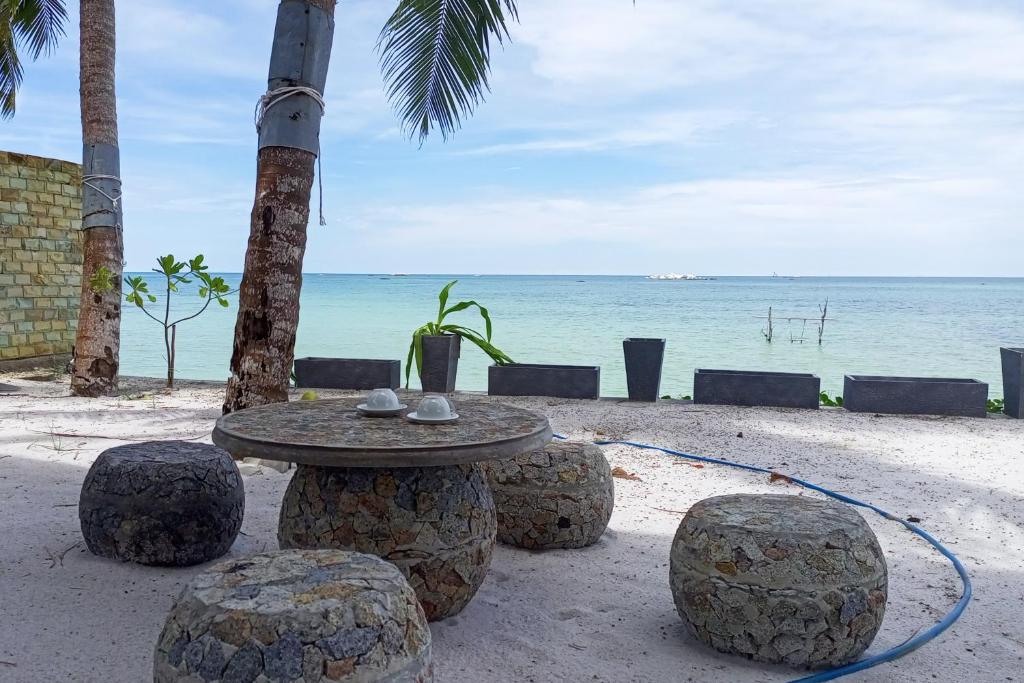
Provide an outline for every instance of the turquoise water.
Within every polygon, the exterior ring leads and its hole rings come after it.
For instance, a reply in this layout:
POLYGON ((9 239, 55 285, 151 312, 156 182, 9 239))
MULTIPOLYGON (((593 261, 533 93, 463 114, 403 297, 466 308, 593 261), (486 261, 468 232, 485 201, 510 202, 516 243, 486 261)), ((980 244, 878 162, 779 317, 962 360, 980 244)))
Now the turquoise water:
MULTIPOLYGON (((600 276, 461 276, 450 301, 474 298, 489 308, 494 322, 494 342, 519 362, 601 365, 602 395, 626 395, 621 340, 627 336, 667 338, 662 391, 674 395, 691 394, 693 368, 757 369, 816 373, 829 393, 841 392, 843 374, 882 374, 968 377, 990 382, 990 396, 1001 396, 998 346, 1024 346, 1024 278, 784 278, 730 277, 707 281, 652 281, 642 277, 600 276), (801 323, 776 320, 774 343, 767 344, 761 333, 769 305, 777 316, 818 317, 818 304, 830 301, 823 345, 818 347, 814 322, 806 324, 804 344, 788 341, 801 333, 801 323)), ((403 369, 411 330, 436 315, 438 290, 453 276, 410 276, 305 274, 296 355, 402 359, 403 369)), ((183 324, 178 331, 177 377, 226 380, 237 308, 234 299, 229 310, 213 306, 203 317, 183 324)), ((166 372, 160 327, 126 305, 122 337, 122 373, 161 376, 166 372)), ((485 390, 487 357, 469 344, 463 346, 458 385, 464 390, 485 390)), ((452 318, 477 328, 480 317, 466 310, 452 318)), ((182 297, 180 311, 186 315, 194 301, 182 297)), ((235 287, 241 275, 224 276, 235 287)))

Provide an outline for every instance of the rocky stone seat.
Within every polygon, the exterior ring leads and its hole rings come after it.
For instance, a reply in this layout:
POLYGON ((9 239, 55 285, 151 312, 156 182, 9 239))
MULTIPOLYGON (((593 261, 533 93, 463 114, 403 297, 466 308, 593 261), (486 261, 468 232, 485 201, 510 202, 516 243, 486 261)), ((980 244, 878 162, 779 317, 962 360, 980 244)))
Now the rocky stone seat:
POLYGON ((374 556, 339 550, 281 550, 221 562, 193 579, 173 606, 154 651, 154 683, 254 681, 299 683, 387 681, 391 683, 420 683, 432 680, 431 633, 414 591, 396 567, 374 556))
POLYGON ((595 543, 605 531, 614 507, 614 485, 609 465, 600 448, 592 444, 568 441, 553 441, 543 449, 505 460, 491 461, 484 464, 497 510, 498 526, 497 539, 502 543, 528 549, 580 548, 595 543))
POLYGON ((856 659, 867 649, 882 624, 887 596, 887 567, 876 537, 862 517, 850 506, 802 496, 743 494, 709 498, 695 504, 684 517, 675 536, 670 557, 670 582, 677 609, 693 635, 720 651, 742 655, 755 660, 807 668, 840 666, 856 659))
POLYGON ((102 452, 91 467, 84 481, 79 502, 79 514, 82 532, 89 550, 100 556, 148 565, 187 566, 209 561, 226 553, 236 538, 242 522, 244 507, 244 491, 241 477, 233 460, 226 452, 213 445, 180 441, 154 441, 115 447, 102 452))

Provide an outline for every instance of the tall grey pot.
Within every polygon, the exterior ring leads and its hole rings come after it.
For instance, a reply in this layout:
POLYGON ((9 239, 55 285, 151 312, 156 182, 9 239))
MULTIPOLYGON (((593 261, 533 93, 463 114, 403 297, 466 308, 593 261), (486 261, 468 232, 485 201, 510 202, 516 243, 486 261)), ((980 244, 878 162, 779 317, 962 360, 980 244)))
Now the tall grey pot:
POLYGON ((659 395, 664 353, 666 343, 665 339, 647 338, 628 338, 623 341, 623 348, 627 380, 628 399, 632 401, 657 401, 659 395))
POLYGON ((461 337, 454 335, 443 335, 439 336, 422 336, 423 358, 421 377, 421 385, 424 393, 450 393, 455 391, 458 362, 460 355, 461 337))
POLYGON ((1024 417, 1024 348, 1015 348, 1005 347, 1000 349, 1002 369, 1004 400, 1004 414, 1019 419, 1024 417))

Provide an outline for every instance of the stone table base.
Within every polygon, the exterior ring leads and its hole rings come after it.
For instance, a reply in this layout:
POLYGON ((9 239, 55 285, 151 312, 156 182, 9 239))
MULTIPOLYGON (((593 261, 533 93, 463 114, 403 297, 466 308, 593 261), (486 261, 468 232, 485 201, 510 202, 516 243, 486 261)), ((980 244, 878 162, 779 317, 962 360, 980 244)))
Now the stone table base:
POLYGON ((443 619, 461 611, 479 588, 488 570, 496 535, 496 513, 491 493, 478 464, 414 468, 333 468, 299 465, 284 496, 277 535, 281 548, 334 548, 374 554, 396 565, 410 582, 430 622, 443 619))

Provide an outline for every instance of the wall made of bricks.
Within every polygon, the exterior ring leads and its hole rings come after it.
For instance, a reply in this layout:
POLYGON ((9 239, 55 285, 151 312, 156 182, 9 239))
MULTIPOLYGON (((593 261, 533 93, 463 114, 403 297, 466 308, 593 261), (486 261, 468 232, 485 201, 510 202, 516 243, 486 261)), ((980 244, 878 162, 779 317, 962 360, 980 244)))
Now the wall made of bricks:
POLYGON ((10 152, 0 152, 0 362, 71 352, 74 341, 81 284, 81 168, 75 163, 10 152))

